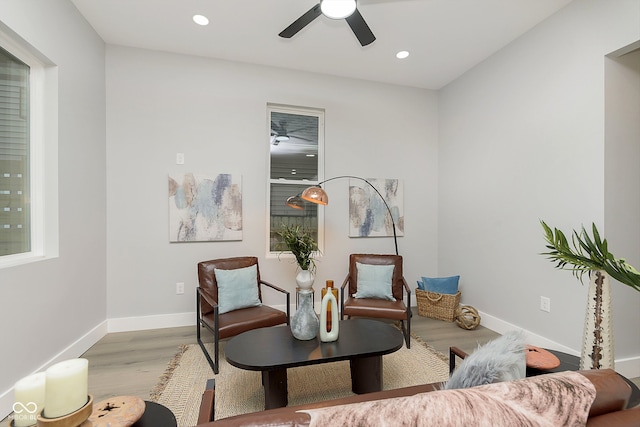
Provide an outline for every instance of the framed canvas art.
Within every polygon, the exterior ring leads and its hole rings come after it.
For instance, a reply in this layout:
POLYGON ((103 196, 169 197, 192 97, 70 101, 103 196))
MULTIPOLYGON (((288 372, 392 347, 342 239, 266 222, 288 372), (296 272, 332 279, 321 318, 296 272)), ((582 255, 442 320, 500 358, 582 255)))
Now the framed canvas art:
POLYGON ((241 176, 228 174, 206 174, 182 173, 169 175, 168 189, 170 242, 225 241, 242 240, 242 197, 241 176))
POLYGON ((367 178, 371 186, 362 180, 350 179, 349 190, 349 237, 380 237, 393 236, 392 222, 389 213, 390 209, 395 224, 397 236, 404 236, 403 185, 399 179, 389 179, 367 178), (385 200, 389 208, 389 211, 385 205, 385 200), (380 194, 376 193, 373 186, 380 194))

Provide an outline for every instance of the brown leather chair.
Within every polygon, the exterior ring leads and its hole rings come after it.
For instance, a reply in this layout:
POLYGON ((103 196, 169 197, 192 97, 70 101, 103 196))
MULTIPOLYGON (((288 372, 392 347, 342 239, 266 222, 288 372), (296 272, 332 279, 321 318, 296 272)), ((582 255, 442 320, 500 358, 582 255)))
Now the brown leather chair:
POLYGON ((199 285, 197 295, 197 341, 216 375, 219 369, 219 340, 235 336, 245 331, 282 324, 289 324, 290 312, 290 293, 287 291, 260 279, 257 257, 237 257, 235 258, 217 259, 198 263, 198 273, 199 285), (218 286, 214 269, 225 270, 233 270, 252 266, 256 265, 257 275, 258 299, 262 301, 262 284, 286 295, 286 313, 263 304, 235 310, 220 314, 218 302, 218 286), (214 335, 214 359, 207 351, 201 338, 201 326, 207 329, 214 335))
POLYGON ((341 287, 341 318, 355 316, 359 317, 382 318, 400 321, 407 348, 410 348, 410 322, 412 314, 410 307, 411 303, 411 291, 403 276, 403 261, 402 256, 396 255, 366 254, 351 254, 349 262, 349 272, 341 287), (358 280, 356 263, 379 265, 394 265, 392 280, 392 294, 396 301, 372 298, 354 298, 353 296, 357 291, 358 280), (404 302, 404 291, 407 295, 407 303, 404 302))

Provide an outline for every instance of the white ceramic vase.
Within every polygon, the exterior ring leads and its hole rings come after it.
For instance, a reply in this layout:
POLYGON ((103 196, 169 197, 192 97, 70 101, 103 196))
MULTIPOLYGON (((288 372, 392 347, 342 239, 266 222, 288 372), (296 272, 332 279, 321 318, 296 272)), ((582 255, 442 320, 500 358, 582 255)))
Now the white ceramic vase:
POLYGON ((338 340, 339 328, 338 305, 334 293, 329 290, 322 299, 320 315, 320 338, 322 342, 332 342, 338 340), (328 306, 331 306, 331 330, 327 330, 327 322, 328 306))
POLYGON ((296 277, 296 281, 297 285, 300 290, 310 290, 314 283, 315 277, 309 270, 300 270, 296 277))
POLYGON ((580 364, 580 370, 614 368, 614 350, 611 297, 610 290, 609 275, 603 270, 591 271, 588 302, 585 319, 584 333, 580 364))

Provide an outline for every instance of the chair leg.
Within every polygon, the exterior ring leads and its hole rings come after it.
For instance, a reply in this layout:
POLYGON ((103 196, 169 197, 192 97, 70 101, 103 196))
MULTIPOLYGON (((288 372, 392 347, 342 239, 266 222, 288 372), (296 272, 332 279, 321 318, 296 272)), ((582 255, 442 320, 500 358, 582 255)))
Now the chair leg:
MULTIPOLYGON (((196 325, 196 333, 197 341, 214 374, 218 374, 219 368, 218 361, 218 333, 217 328, 213 331, 215 344, 215 363, 212 359, 210 355, 206 349, 204 343, 201 338, 201 328, 204 327, 209 330, 210 330, 204 323, 201 318, 200 299, 199 295, 197 292, 196 313, 197 318, 196 325)), ((216 327, 218 324, 218 315, 217 308, 215 308, 215 321, 216 327)))
POLYGON ((404 320, 401 320, 401 327, 402 331, 405 341, 407 349, 410 349, 410 321, 407 321, 406 326, 404 320))
POLYGON ((204 343, 201 339, 199 330, 201 326, 199 321, 198 324, 198 332, 197 341, 202 350, 204 355, 208 362, 214 373, 214 374, 218 374, 219 370, 218 365, 218 352, 217 354, 218 347, 216 341, 215 347, 216 351, 215 352, 215 363, 212 359, 210 355, 206 349, 204 343))

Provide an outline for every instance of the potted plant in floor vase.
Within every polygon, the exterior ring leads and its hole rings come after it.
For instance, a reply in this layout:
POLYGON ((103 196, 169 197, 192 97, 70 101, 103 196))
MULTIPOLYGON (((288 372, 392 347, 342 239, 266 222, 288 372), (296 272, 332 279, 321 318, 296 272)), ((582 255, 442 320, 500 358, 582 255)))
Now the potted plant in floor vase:
POLYGON ((583 226, 580 232, 573 230, 570 245, 564 233, 556 228, 552 230, 544 221, 540 221, 545 232, 546 247, 551 251, 543 253, 549 259, 556 263, 556 268, 571 270, 576 278, 582 280, 585 273, 589 273, 590 282, 580 365, 580 369, 587 369, 614 368, 614 356, 610 288, 609 278, 612 278, 640 292, 640 272, 630 265, 623 259, 616 258, 608 250, 607 240, 601 238, 595 224, 592 225, 592 238, 587 232, 583 226))
POLYGON ((298 309, 291 318, 290 325, 293 336, 298 339, 303 340, 309 340, 313 339, 317 336, 319 329, 319 320, 313 305, 313 294, 311 290, 315 277, 314 275, 316 267, 313 256, 319 251, 318 246, 311 232, 302 228, 298 225, 283 225, 278 233, 283 238, 283 243, 290 252, 295 256, 296 262, 300 270, 296 277, 296 282, 299 288, 298 295, 300 301, 298 309))

